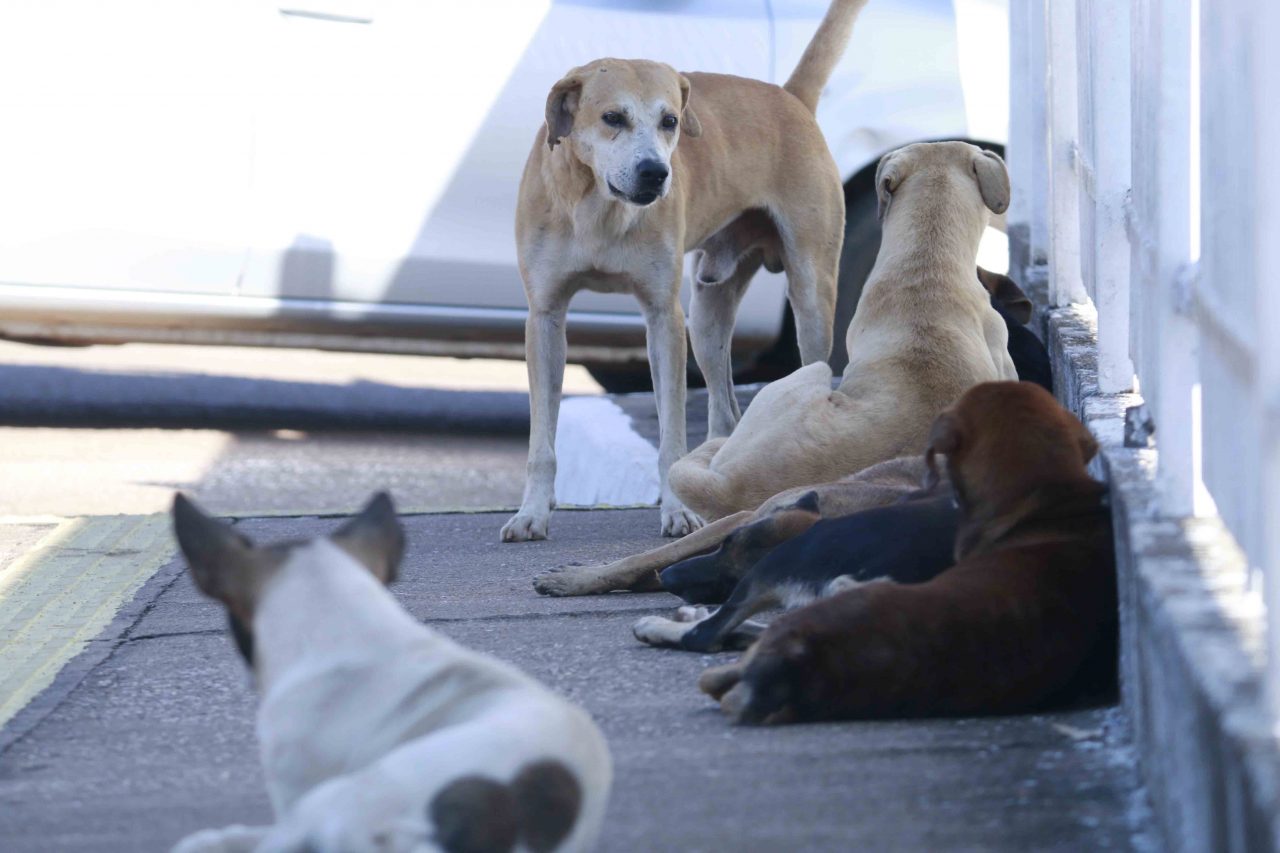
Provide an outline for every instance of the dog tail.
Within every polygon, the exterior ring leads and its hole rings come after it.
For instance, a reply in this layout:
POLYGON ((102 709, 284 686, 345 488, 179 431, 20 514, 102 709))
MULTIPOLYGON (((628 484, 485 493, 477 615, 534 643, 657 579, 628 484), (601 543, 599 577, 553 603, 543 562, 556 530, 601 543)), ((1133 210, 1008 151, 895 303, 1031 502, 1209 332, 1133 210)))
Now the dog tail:
POLYGON ((811 112, 815 112, 822 90, 843 54, 850 38, 855 20, 868 0, 834 0, 792 74, 783 87, 806 105, 811 112))
POLYGON ((684 504, 708 522, 714 522, 731 514, 740 509, 727 479, 719 473, 711 469, 711 461, 726 439, 710 439, 673 464, 668 473, 668 481, 671 488, 684 504))

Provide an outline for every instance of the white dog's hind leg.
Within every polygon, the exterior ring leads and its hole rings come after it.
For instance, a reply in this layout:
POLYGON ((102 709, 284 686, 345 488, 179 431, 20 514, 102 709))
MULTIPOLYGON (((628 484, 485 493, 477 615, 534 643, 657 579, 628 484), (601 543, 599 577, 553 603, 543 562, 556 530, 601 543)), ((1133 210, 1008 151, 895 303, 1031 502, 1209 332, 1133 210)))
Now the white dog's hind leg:
POLYGON ((271 831, 271 827, 251 827, 240 825, 232 825, 221 829, 206 829, 184 837, 171 849, 171 853, 249 853, 256 850, 261 841, 267 837, 271 831))
POLYGON ((661 531, 664 536, 681 537, 702 526, 702 522, 695 513, 687 509, 670 488, 668 473, 672 464, 686 454, 686 378, 687 346, 683 312, 677 297, 678 278, 674 289, 654 303, 638 293, 646 321, 648 350, 660 428, 659 469, 661 488, 661 531))
POLYGON ((530 391, 530 440, 525 489, 520 510, 502 527, 501 540, 507 542, 546 539, 553 504, 556 463, 554 447, 567 351, 565 322, 569 298, 554 294, 535 307, 532 301, 526 327, 526 354, 530 391))
POLYGON ((708 438, 727 437, 733 430, 741 415, 733 387, 731 356, 731 341, 739 305, 749 283, 760 266, 759 259, 744 258, 734 272, 723 282, 711 285, 694 282, 690 311, 690 336, 696 361, 705 379, 708 391, 708 438))

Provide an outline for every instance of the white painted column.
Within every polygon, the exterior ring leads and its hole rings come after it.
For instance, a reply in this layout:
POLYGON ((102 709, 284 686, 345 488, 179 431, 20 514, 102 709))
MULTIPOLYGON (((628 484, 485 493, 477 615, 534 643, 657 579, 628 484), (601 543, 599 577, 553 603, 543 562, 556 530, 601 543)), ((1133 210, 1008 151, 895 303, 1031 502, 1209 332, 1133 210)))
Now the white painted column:
POLYGON ((1079 187, 1074 165, 1078 119, 1077 115, 1076 36, 1076 0, 1044 0, 1048 69, 1048 124, 1047 143, 1049 178, 1049 255, 1050 277, 1049 297, 1052 305, 1059 306, 1087 301, 1087 297, 1081 280, 1080 249, 1079 187))
MULTIPOLYGON (((1080 30, 1088 36, 1090 50, 1081 52, 1081 62, 1088 63, 1087 83, 1091 108, 1089 161, 1092 170, 1081 175, 1081 181, 1093 203, 1092 241, 1082 246, 1082 253, 1090 254, 1092 281, 1086 283, 1098 312, 1098 381, 1102 393, 1121 393, 1133 390, 1134 369, 1129 354, 1129 307, 1130 248, 1125 225, 1125 207, 1131 183, 1130 164, 1131 101, 1130 96, 1130 33, 1128 4, 1111 0, 1081 0, 1080 30)), ((1085 116, 1081 117, 1083 136, 1085 116)))

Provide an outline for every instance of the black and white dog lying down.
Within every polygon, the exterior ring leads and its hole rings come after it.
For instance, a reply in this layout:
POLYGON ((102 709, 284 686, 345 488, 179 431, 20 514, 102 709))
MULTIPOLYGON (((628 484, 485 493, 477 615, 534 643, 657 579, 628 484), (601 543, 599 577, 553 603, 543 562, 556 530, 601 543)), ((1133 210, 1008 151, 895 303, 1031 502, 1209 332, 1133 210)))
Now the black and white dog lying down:
POLYGON ((613 770, 606 742, 586 712, 508 664, 459 646, 412 618, 385 588, 396 576, 406 541, 388 495, 380 494, 359 514, 325 538, 257 547, 235 529, 206 515, 180 494, 174 501, 175 533, 199 589, 225 605, 236 644, 252 670, 261 695, 257 718, 263 772, 276 818, 274 825, 204 830, 180 840, 173 853, 394 853, 495 851, 584 851, 593 848, 603 820, 613 770))
MULTIPOLYGON (((805 532, 786 541, 746 565, 739 558, 750 555, 751 524, 733 533, 747 544, 736 549, 729 540, 718 552, 685 560, 661 572, 662 587, 694 603, 709 603, 722 599, 727 587, 732 590, 722 606, 712 614, 705 608, 680 607, 675 620, 655 616, 643 617, 632 628, 638 640, 652 645, 704 652, 746 648, 757 638, 763 627, 746 621, 755 614, 778 607, 793 608, 863 583, 886 580, 907 584, 929 581, 952 565, 959 512, 949 491, 943 496, 918 498, 815 523, 805 532)), ((819 512, 815 493, 801 497, 789 512, 819 512)), ((755 524, 774 521, 773 515, 755 524)))

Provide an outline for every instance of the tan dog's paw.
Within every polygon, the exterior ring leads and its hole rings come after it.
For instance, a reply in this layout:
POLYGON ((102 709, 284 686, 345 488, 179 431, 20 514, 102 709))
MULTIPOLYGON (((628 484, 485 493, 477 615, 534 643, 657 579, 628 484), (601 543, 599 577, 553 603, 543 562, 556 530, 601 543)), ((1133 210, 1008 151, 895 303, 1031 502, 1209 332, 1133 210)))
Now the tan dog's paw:
POLYGON ((539 594, 556 597, 601 594, 611 591, 609 585, 604 582, 597 567, 578 566, 553 569, 534 577, 533 586, 539 594))
POLYGON ((696 514, 684 507, 674 510, 663 509, 661 513, 661 532, 662 536, 678 538, 685 536, 702 527, 704 523, 696 514))
POLYGON ((647 616, 639 619, 633 626, 633 634, 640 642, 659 647, 680 647, 683 636, 692 628, 694 623, 673 620, 656 616, 647 616))
POLYGON ((539 514, 520 512, 511 518, 503 527, 501 531, 501 542, 518 542, 534 540, 543 540, 547 538, 549 523, 549 514, 539 514))
POLYGON ((741 681, 745 667, 740 661, 729 664, 710 667, 703 671, 698 681, 698 686, 700 690, 718 701, 730 690, 741 681))
POLYGON ((685 605, 677 608, 673 621, 680 623, 692 623, 701 621, 707 618, 711 615, 711 611, 704 606, 685 605))

